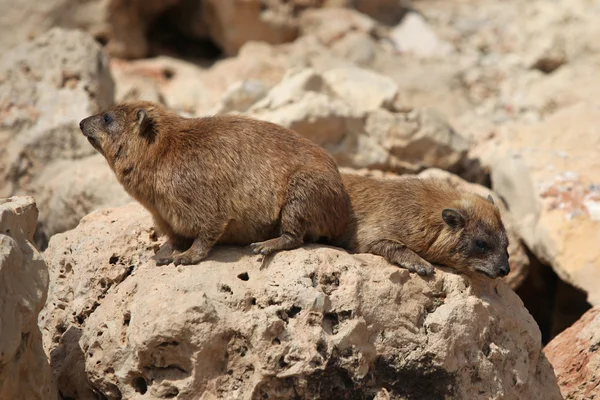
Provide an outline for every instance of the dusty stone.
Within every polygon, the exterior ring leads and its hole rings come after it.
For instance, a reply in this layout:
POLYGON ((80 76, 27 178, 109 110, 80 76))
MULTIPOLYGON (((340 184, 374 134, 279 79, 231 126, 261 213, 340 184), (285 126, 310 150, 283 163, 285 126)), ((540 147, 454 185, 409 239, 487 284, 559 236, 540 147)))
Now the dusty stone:
POLYGON ((269 44, 252 42, 245 45, 236 57, 229 58, 216 62, 209 70, 190 62, 165 56, 134 61, 112 60, 111 67, 115 77, 117 92, 117 101, 124 99, 129 92, 139 92, 138 98, 157 99, 162 103, 177 111, 195 116, 200 116, 213 113, 216 106, 227 91, 240 82, 251 81, 264 86, 266 91, 279 82, 293 62, 287 59, 286 55, 280 54, 269 44))
POLYGON ((402 20, 390 33, 390 38, 396 46, 397 50, 403 53, 410 53, 422 58, 446 57, 452 50, 452 45, 439 39, 433 30, 421 15, 415 12, 409 12, 403 16, 402 20))
POLYGON ((237 1, 207 0, 202 3, 204 16, 203 21, 207 26, 209 32, 214 41, 219 44, 228 55, 235 55, 244 44, 249 41, 262 41, 274 44, 288 42, 296 38, 298 34, 298 24, 295 7, 302 8, 301 1, 294 1, 290 2, 278 0, 264 2, 253 0, 241 2, 237 1), (233 25, 237 29, 230 29, 233 25))
POLYGON ((77 160, 61 160, 47 166, 36 181, 35 185, 41 188, 38 195, 38 203, 40 211, 37 242, 44 247, 48 240, 52 235, 72 229, 77 225, 82 217, 99 208, 120 206, 132 202, 131 198, 118 182, 103 156, 99 154, 77 160))
POLYGON ((82 2, 75 0, 49 0, 42 5, 34 1, 21 2, 19 7, 13 7, 8 4, 4 7, 5 11, 0 19, 0 26, 4 32, 12 32, 0 39, 0 48, 5 49, 16 45, 32 37, 36 37, 44 34, 53 27, 60 27, 70 29, 76 28, 84 30, 105 43, 111 55, 130 58, 147 56, 149 45, 146 34, 151 22, 164 11, 177 4, 177 0, 161 0, 139 1, 115 0, 90 0, 82 2))
POLYGON ((398 172, 418 172, 428 167, 438 167, 460 173, 465 164, 468 147, 467 142, 458 135, 439 113, 431 109, 395 111, 393 105, 397 92, 394 82, 380 75, 354 67, 331 70, 322 74, 313 69, 293 69, 261 100, 247 110, 251 116, 277 123, 292 129, 323 146, 334 155, 340 165, 356 168, 376 168, 398 172))
POLYGON ((52 287, 43 322, 46 344, 61 368, 64 393, 73 393, 72 383, 86 376, 94 390, 110 399, 138 397, 142 392, 146 398, 201 396, 205 398, 253 398, 257 396, 323 398, 356 396, 384 398, 440 397, 560 399, 558 388, 550 366, 541 351, 539 329, 518 298, 502 281, 461 276, 441 271, 427 281, 386 263, 382 258, 370 255, 350 255, 339 249, 309 245, 262 261, 247 248, 218 247, 203 264, 183 268, 157 267, 150 259, 157 242, 152 239, 150 218, 140 205, 133 204, 120 208, 95 212, 85 217, 75 230, 54 236, 45 254, 51 267, 52 287), (79 361, 67 366, 65 332, 81 331, 69 343, 79 342, 78 359, 85 359, 85 370, 79 361))
POLYGON ((573 325, 554 338, 545 348, 544 352, 552 364, 557 377, 561 392, 565 399, 575 400, 594 399, 600 395, 600 307, 595 307, 587 312, 573 325))
POLYGON ((421 172, 418 176, 429 177, 433 177, 444 180, 457 188, 470 191, 478 194, 485 198, 491 195, 495 203, 500 210, 501 216, 506 229, 509 240, 509 246, 508 248, 511 271, 508 276, 502 278, 511 288, 515 289, 519 287, 527 277, 529 272, 529 259, 522 244, 514 219, 499 195, 488 188, 484 186, 467 182, 459 177, 443 170, 431 168, 421 172))
POLYGON ((0 160, 0 197, 25 192, 34 195, 37 188, 31 187, 31 183, 50 162, 59 159, 78 159, 96 152, 80 133, 78 124, 82 118, 110 105, 113 100, 113 84, 106 57, 100 47, 89 34, 78 31, 71 31, 55 28, 31 42, 23 44, 4 54, 0 66, 0 160))
POLYGON ((0 399, 15 399, 50 400, 58 398, 47 357, 42 346, 42 335, 37 323, 38 314, 46 301, 48 289, 48 269, 43 259, 32 243, 37 221, 37 208, 32 197, 13 197, 0 200, 0 357, 0 399))
POLYGON ((600 183, 597 179, 600 174, 600 160, 591 155, 600 148, 600 107, 581 103, 561 110, 543 122, 536 124, 519 126, 507 130, 493 142, 484 158, 492 167, 492 188, 505 199, 515 219, 519 233, 526 244, 538 258, 551 266, 562 279, 586 292, 590 303, 596 305, 600 303, 599 293, 596 289, 600 281, 600 251, 597 244, 600 239, 600 221, 596 219, 596 204, 600 202, 600 183))
POLYGON ((398 89, 394 81, 389 78, 365 69, 357 68, 337 68, 323 73, 323 79, 335 96, 345 100, 349 105, 353 111, 361 115, 380 108, 389 108, 395 99, 398 89))

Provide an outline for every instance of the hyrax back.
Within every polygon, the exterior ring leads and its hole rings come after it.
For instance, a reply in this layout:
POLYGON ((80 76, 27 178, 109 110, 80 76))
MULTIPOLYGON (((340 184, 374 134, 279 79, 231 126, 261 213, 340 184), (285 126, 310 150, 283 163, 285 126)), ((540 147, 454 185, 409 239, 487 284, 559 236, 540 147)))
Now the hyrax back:
POLYGON ((256 253, 269 254, 275 251, 299 247, 305 240, 333 239, 344 234, 350 217, 350 204, 335 162, 322 148, 292 131, 271 123, 238 116, 223 116, 194 119, 183 118, 151 102, 134 102, 123 104, 83 120, 80 126, 92 145, 104 156, 120 182, 128 192, 151 212, 159 230, 169 237, 169 244, 161 249, 159 263, 192 264, 204 259, 215 243, 252 244, 256 253), (175 256, 169 254, 171 247, 180 249, 186 241, 193 243, 188 250, 175 256))
POLYGON ((493 278, 507 275, 510 270, 508 260, 508 238, 498 210, 491 198, 486 199, 476 194, 457 190, 442 180, 405 176, 395 179, 380 180, 344 173, 342 177, 352 203, 353 217, 344 241, 344 247, 351 251, 377 254, 396 264, 423 275, 434 273, 432 263, 463 271, 476 271, 493 278))

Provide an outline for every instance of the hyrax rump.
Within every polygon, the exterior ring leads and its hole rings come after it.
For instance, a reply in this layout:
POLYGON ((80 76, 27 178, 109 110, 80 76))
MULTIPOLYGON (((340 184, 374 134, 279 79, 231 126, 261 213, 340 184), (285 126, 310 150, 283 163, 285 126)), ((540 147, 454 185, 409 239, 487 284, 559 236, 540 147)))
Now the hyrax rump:
POLYGON ((122 104, 81 121, 80 128, 89 141, 104 157, 127 192, 149 210, 159 231, 169 238, 156 255, 157 264, 195 264, 205 258, 216 243, 243 245, 251 244, 255 252, 267 255, 276 251, 297 248, 305 241, 332 240, 345 232, 350 218, 350 203, 335 162, 322 148, 296 133, 275 124, 239 116, 221 116, 201 118, 184 118, 154 103, 138 101, 122 104), (177 252, 188 246, 186 252, 177 252))
POLYGON ((345 239, 344 247, 353 252, 381 255, 390 262, 422 275, 431 275, 434 271, 433 264, 444 266, 463 272, 480 272, 492 278, 506 276, 510 271, 508 256, 508 238, 498 210, 491 197, 487 199, 473 193, 457 190, 444 181, 432 178, 421 178, 413 176, 404 176, 397 179, 380 180, 351 174, 341 174, 351 201, 354 215, 345 239))

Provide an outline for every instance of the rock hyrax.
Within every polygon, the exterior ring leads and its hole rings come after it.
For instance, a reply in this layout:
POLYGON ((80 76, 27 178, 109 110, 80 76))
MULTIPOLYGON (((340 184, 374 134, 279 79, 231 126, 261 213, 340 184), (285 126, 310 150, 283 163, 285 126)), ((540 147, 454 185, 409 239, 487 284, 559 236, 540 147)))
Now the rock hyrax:
POLYGON ((345 239, 344 247, 353 252, 370 253, 382 256, 390 262, 422 275, 428 275, 434 272, 433 264, 444 266, 463 272, 476 271, 493 278, 505 276, 510 272, 508 257, 508 238, 498 210, 491 197, 487 199, 473 193, 457 190, 442 180, 405 176, 395 179, 380 180, 351 174, 341 174, 351 201, 354 215, 345 239))
POLYGON ((217 243, 242 245, 251 244, 255 252, 267 255, 275 251, 297 248, 305 241, 332 240, 345 232, 350 218, 350 203, 335 162, 322 148, 296 133, 275 124, 239 116, 223 116, 200 118, 184 118, 154 103, 138 101, 122 104, 81 121, 80 128, 89 141, 104 157, 127 192, 149 210, 155 221, 157 230, 169 238, 156 255, 157 264, 194 264, 205 258, 212 247, 217 243), (189 246, 186 252, 177 253, 189 246))

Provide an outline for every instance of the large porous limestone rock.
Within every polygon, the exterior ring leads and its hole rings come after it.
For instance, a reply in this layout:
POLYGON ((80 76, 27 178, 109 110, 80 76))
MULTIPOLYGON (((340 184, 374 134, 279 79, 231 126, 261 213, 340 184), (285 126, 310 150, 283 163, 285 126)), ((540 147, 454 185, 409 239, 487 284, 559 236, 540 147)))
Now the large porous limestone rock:
POLYGON ((49 280, 47 267, 42 257, 32 244, 33 236, 36 227, 38 211, 32 197, 12 197, 0 199, 0 399, 54 400, 57 396, 48 359, 42 346, 42 335, 38 326, 38 315, 46 300, 49 280))
POLYGON ((45 254, 51 269, 52 289, 43 315, 44 341, 52 356, 52 363, 60 390, 66 396, 90 400, 97 393, 106 398, 250 399, 461 398, 561 399, 555 377, 542 352, 539 329, 516 294, 503 281, 457 275, 439 270, 428 280, 398 268, 373 255, 351 255, 340 249, 310 245, 263 259, 242 247, 218 247, 200 265, 157 267, 150 258, 161 241, 153 235, 150 216, 139 204, 132 204, 120 208, 97 211, 85 217, 76 229, 53 237, 45 254))

